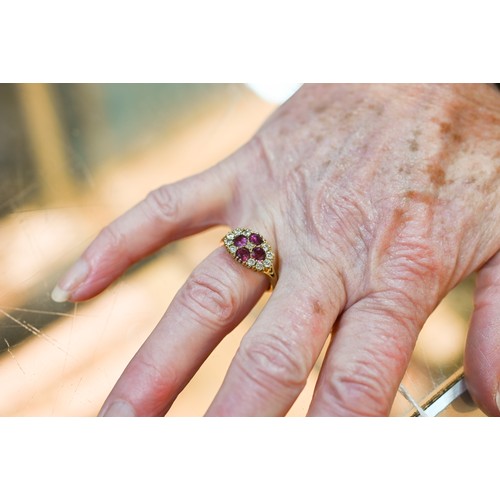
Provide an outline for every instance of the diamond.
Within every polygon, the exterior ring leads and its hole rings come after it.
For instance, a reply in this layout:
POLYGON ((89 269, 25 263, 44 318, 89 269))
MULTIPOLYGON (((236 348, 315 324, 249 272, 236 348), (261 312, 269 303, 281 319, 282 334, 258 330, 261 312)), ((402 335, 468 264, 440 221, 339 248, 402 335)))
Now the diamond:
POLYGON ((233 255, 236 252, 237 248, 233 245, 232 244, 229 248, 229 250, 233 255))
POLYGON ((263 263, 264 267, 269 268, 270 268, 272 264, 270 260, 266 259, 263 263))
POLYGON ((247 265, 251 267, 253 267, 255 264, 256 263, 254 259, 250 258, 247 262, 247 265))
POLYGON ((255 266, 257 270, 262 271, 264 268, 263 264, 261 262, 257 262, 255 266))

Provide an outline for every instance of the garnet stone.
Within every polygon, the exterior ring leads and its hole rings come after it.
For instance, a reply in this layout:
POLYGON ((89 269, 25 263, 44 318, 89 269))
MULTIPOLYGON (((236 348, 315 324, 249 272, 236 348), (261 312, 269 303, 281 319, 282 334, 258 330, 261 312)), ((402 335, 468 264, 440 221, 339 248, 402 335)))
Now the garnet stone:
POLYGON ((235 255, 241 262, 245 262, 249 259, 250 255, 250 251, 247 248, 243 247, 242 248, 238 248, 235 255))
POLYGON ((260 247, 255 247, 252 251, 252 257, 257 260, 262 261, 266 258, 266 252, 260 247))
POLYGON ((247 237, 243 235, 239 235, 235 237, 233 241, 234 241, 234 245, 237 247, 244 247, 247 243, 247 237))
POLYGON ((249 236, 249 242, 255 245, 260 245, 262 242, 263 241, 261 236, 259 234, 253 233, 249 236))

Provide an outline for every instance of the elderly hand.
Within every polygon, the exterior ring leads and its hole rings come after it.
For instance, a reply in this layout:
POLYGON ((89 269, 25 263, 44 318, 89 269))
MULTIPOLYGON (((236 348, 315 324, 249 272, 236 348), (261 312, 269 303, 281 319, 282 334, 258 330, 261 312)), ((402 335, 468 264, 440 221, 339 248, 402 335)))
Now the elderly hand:
MULTIPOLYGON (((170 242, 217 224, 255 229, 267 239, 279 258, 279 281, 263 311, 244 338, 207 415, 285 415, 299 394, 333 328, 333 332, 308 415, 388 415, 421 327, 443 296, 471 272, 478 271, 475 309, 465 352, 466 382, 474 398, 486 413, 498 416, 500 358, 500 93, 490 85, 350 85, 305 85, 269 119, 251 141, 225 161, 196 176, 160 188, 103 230, 53 292, 57 300, 85 301, 100 292, 133 263, 170 242)), ((168 308, 161 321, 127 367, 104 404, 101 415, 163 415, 215 346, 247 315, 268 286, 268 278, 237 263, 222 246, 195 269, 168 308)))

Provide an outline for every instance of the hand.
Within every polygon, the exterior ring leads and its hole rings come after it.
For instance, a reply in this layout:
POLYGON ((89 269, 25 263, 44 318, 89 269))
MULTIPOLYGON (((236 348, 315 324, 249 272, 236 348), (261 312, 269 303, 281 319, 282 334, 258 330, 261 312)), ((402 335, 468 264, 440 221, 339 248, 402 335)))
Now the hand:
MULTIPOLYGON (((478 270, 475 308, 465 354, 466 380, 470 391, 485 413, 500 415, 497 404, 500 367, 500 93, 490 85, 305 85, 265 123, 252 140, 227 160, 198 175, 153 191, 145 200, 104 229, 54 291, 55 299, 79 301, 91 298, 120 276, 131 264, 172 241, 217 224, 255 229, 269 241, 279 256, 279 281, 260 316, 245 336, 207 415, 284 415, 296 399, 333 328, 332 336, 308 415, 388 415, 422 325, 445 294, 471 272, 478 270)), ((100 411, 109 415, 165 415, 173 401, 218 343, 247 315, 268 286, 267 277, 238 265, 221 246, 195 269, 168 308, 161 321, 127 367, 100 411)))

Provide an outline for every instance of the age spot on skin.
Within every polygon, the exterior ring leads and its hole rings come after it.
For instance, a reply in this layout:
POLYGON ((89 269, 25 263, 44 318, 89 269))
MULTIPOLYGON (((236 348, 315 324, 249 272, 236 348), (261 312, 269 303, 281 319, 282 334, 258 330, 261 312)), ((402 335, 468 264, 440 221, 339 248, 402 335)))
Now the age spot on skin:
POLYGON ((412 201, 422 203, 429 205, 433 204, 436 200, 435 196, 429 193, 416 191, 412 190, 410 190, 405 193, 405 198, 412 201))
POLYGON ((447 134, 450 132, 451 128, 451 124, 447 122, 440 122, 439 127, 440 125, 440 130, 441 134, 447 134))
POLYGON ((412 152, 417 152, 420 148, 417 138, 421 135, 421 131, 418 128, 413 131, 413 137, 408 141, 409 145, 409 150, 412 152))
POLYGON ((384 106, 382 105, 378 105, 370 104, 367 108, 373 111, 374 111, 377 116, 381 116, 383 114, 384 110, 384 106))
POLYGON ((318 105, 314 107, 314 112, 320 114, 324 113, 328 108, 328 104, 326 103, 319 103, 318 105))
POLYGON ((449 138, 455 143, 459 143, 463 142, 463 138, 461 134, 453 128, 452 124, 448 122, 439 122, 440 130, 441 135, 447 136, 449 138))
POLYGON ((314 314, 318 315, 323 316, 325 315, 325 311, 320 302, 316 300, 313 304, 313 310, 314 314))
POLYGON ((409 148, 411 152, 417 152, 419 149, 419 145, 415 138, 409 141, 409 148))
POLYGON ((438 188, 443 186, 447 183, 446 178, 446 173, 440 164, 436 163, 432 163, 427 166, 427 171, 430 180, 433 185, 438 188))

